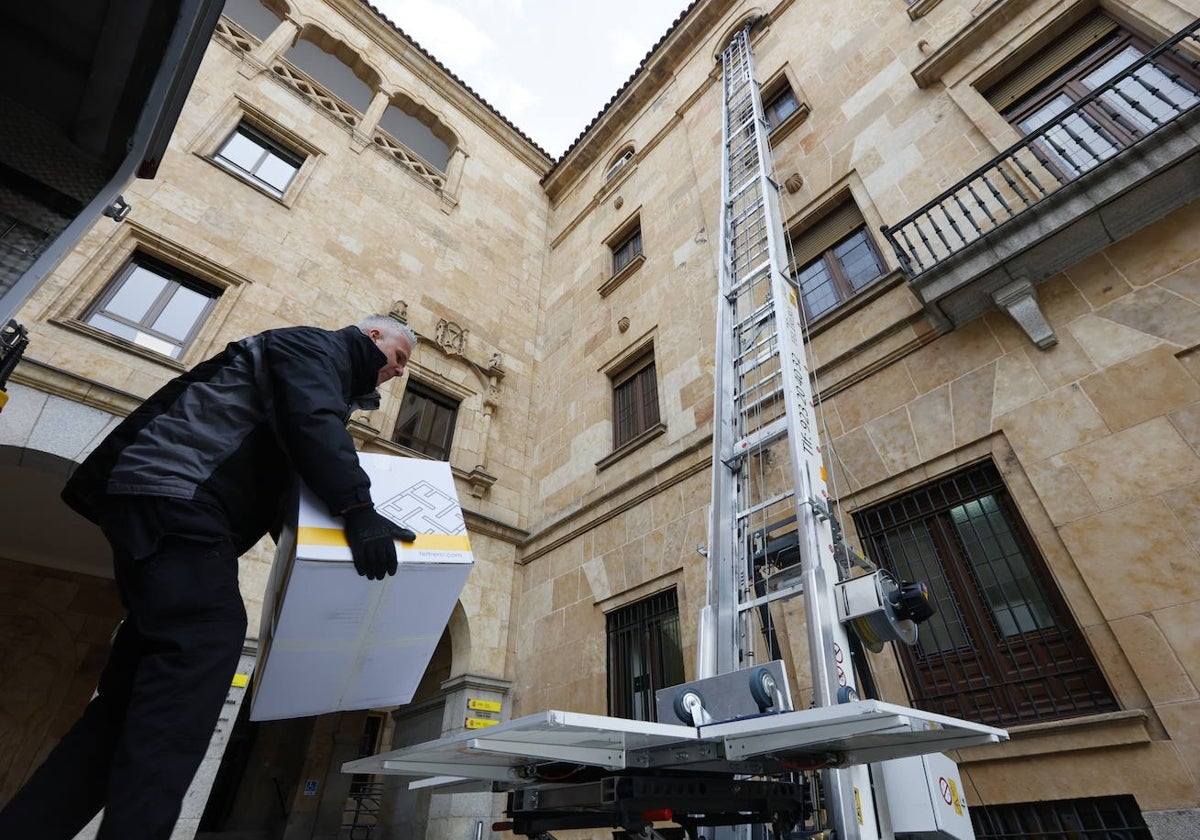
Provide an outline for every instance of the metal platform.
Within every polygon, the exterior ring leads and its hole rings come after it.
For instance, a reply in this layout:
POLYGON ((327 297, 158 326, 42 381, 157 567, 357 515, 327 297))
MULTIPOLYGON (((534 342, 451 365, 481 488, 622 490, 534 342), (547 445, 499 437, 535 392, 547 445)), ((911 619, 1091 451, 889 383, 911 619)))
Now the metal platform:
POLYGON ((617 770, 637 765, 637 757, 655 749, 695 742, 698 733, 694 727, 647 722, 552 710, 499 724, 482 731, 476 730, 346 763, 342 769, 348 773, 374 773, 426 777, 447 776, 515 783, 534 780, 532 771, 538 764, 567 763, 617 770))
POLYGON ((740 774, 770 772, 778 761, 810 763, 815 759, 836 766, 862 764, 996 742, 1007 739, 1005 730, 878 701, 859 701, 833 706, 758 716, 696 727, 646 722, 560 711, 549 711, 499 724, 484 731, 472 731, 346 763, 343 772, 389 774, 424 778, 449 777, 438 781, 484 780, 510 787, 540 783, 538 768, 545 765, 576 765, 614 771, 669 770, 740 774))

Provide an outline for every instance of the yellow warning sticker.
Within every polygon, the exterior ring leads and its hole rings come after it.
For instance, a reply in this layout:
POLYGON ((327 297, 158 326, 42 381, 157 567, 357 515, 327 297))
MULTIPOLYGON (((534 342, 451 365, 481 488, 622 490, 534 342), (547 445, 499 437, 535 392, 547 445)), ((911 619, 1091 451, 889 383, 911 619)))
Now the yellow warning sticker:
POLYGON ((243 688, 247 686, 249 682, 249 674, 235 673, 232 679, 232 687, 239 688, 243 688))
POLYGON ((864 825, 864 818, 860 790, 855 786, 854 791, 855 808, 858 825, 864 825))
POLYGON ((949 783, 953 807, 957 815, 963 815, 963 805, 957 787, 956 781, 953 779, 948 779, 949 783))
MULTIPOLYGON (((470 552, 469 536, 463 535, 439 534, 417 534, 415 543, 401 543, 407 547, 414 547, 418 549, 470 552)), ((304 526, 297 529, 297 540, 300 545, 309 545, 339 547, 349 547, 343 529, 304 526)))

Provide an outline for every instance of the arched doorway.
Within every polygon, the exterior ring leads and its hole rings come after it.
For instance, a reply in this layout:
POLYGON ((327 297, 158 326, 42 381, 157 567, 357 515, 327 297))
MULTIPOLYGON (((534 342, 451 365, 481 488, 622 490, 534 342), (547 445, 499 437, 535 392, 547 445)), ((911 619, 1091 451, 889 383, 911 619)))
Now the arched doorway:
POLYGON ((92 695, 108 653, 111 636, 124 613, 111 577, 110 551, 99 529, 70 510, 59 498, 72 461, 39 449, 0 445, 0 637, 0 806, 10 799, 77 718, 92 695))

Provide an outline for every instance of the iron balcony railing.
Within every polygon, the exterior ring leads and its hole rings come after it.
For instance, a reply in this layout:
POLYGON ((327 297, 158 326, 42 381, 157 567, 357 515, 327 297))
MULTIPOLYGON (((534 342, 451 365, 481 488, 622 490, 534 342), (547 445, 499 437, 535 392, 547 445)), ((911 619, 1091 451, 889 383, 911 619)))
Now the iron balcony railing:
POLYGON ((1200 18, 1120 71, 1085 96, 1054 115, 1014 145, 897 224, 881 228, 910 279, 938 265, 1098 167, 1111 161, 1200 105, 1200 95, 1176 68, 1200 68, 1200 18))
POLYGON ((380 828, 382 803, 384 788, 383 782, 353 781, 344 811, 339 840, 374 840, 376 830, 380 828))

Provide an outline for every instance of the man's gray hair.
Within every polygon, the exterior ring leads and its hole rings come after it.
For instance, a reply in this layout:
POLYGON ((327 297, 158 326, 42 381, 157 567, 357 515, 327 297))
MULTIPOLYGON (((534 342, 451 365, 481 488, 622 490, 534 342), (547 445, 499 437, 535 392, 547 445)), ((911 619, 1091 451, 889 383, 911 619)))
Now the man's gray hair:
POLYGON ((364 334, 375 328, 385 335, 394 336, 403 336, 408 339, 410 346, 415 349, 418 342, 418 337, 411 327, 388 315, 374 314, 364 318, 356 325, 364 334))

